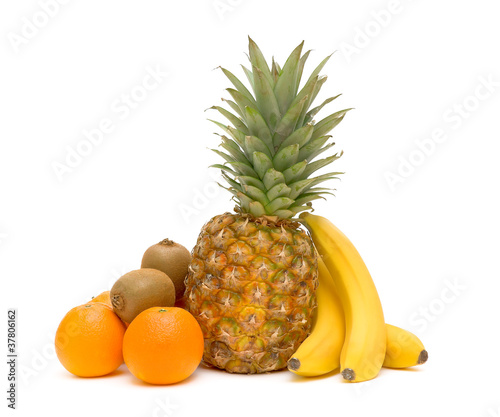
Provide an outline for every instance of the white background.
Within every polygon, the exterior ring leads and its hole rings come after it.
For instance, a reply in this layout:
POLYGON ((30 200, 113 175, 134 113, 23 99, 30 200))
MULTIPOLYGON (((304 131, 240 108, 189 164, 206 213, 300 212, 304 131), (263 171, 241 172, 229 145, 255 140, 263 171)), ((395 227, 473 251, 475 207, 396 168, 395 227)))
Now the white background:
MULTIPOLYGON (((124 416, 276 415, 299 416, 312 414, 414 416, 431 415, 500 416, 499 377, 499 235, 500 67, 498 18, 500 9, 496 1, 417 0, 383 1, 266 1, 262 0, 180 1, 71 1, 52 9, 49 18, 38 1, 2 1, 0 8, 0 142, 0 263, 3 328, 6 333, 6 307, 18 308, 19 388, 17 415, 28 416, 42 412, 57 416, 119 415, 124 416), (205 109, 220 102, 230 84, 216 67, 222 65, 244 78, 239 63, 246 63, 247 35, 251 35, 269 59, 273 53, 280 64, 303 38, 312 53, 305 71, 310 71, 326 55, 338 50, 323 71, 329 78, 318 100, 343 92, 322 114, 348 107, 356 107, 333 132, 337 149, 346 152, 334 169, 347 172, 335 185, 336 197, 315 205, 317 213, 330 218, 358 247, 375 279, 388 322, 413 330, 425 343, 431 359, 416 371, 383 370, 376 380, 362 384, 343 383, 338 374, 316 379, 300 379, 287 371, 266 375, 233 375, 201 368, 188 380, 175 386, 153 387, 136 380, 124 367, 106 378, 80 379, 69 374, 53 355, 53 335, 64 313, 110 287, 119 276, 138 267, 145 248, 168 236, 192 249, 201 226, 212 216, 234 208, 226 192, 216 188, 217 174, 206 167, 220 160, 209 149, 218 145, 215 127, 205 118, 222 118, 205 109), (84 131, 97 129, 104 118, 112 128, 92 150, 84 145, 84 131), (54 171, 76 148, 89 152, 61 176, 54 171), (140 87, 149 69, 168 73, 142 97, 140 87), (120 100, 132 91, 142 100, 126 113, 120 100), (390 187, 387 174, 400 175, 398 183, 390 187), (446 137, 438 143, 431 137, 440 130, 446 137), (423 154, 416 142, 426 144, 427 154, 423 154)), ((7 390, 6 368, 1 390, 7 390)))

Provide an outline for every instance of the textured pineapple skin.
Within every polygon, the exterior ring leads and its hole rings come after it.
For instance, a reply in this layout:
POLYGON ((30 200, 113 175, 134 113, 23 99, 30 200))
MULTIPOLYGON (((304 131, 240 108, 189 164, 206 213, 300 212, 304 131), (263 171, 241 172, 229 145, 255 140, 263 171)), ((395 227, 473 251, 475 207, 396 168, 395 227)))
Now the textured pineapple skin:
POLYGON ((315 290, 318 284, 317 259, 313 244, 308 234, 299 228, 297 223, 266 218, 255 219, 248 215, 226 213, 213 218, 203 227, 192 253, 192 260, 186 280, 185 300, 187 309, 196 317, 202 329, 205 341, 204 362, 227 371, 237 373, 261 373, 285 368, 288 360, 307 336, 310 330, 313 311, 316 306, 315 290))

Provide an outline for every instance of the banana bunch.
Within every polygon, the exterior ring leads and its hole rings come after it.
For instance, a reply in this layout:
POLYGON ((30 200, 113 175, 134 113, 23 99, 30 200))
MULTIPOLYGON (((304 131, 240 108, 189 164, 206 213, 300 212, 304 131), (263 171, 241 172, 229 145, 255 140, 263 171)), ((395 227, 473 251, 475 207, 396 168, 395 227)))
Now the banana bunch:
POLYGON ((377 376, 382 366, 392 368, 404 368, 424 363, 428 356, 421 341, 413 334, 403 329, 385 323, 381 303, 373 281, 367 268, 355 247, 343 233, 325 218, 304 212, 301 217, 309 231, 318 252, 319 286, 317 292, 317 316, 310 335, 304 341, 288 362, 288 369, 301 376, 319 376, 339 368, 344 379, 353 382, 359 382, 372 379, 377 376))

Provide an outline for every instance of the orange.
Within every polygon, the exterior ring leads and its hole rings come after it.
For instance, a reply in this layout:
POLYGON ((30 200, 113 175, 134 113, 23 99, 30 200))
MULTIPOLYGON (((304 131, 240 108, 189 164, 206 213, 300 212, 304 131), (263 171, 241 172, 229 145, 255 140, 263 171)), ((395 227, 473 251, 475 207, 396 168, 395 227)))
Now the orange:
POLYGON ((105 304, 112 308, 112 306, 110 298, 110 291, 105 291, 94 297, 88 302, 91 303, 100 302, 105 304))
POLYGON ((123 361, 122 349, 125 326, 111 308, 102 303, 88 303, 71 309, 62 320, 56 332, 55 345, 57 355, 60 362, 69 372, 81 377, 94 377, 109 374, 120 366, 123 361))
POLYGON ((201 328, 193 315, 183 309, 175 307, 153 307, 143 311, 132 321, 126 331, 123 344, 123 352, 125 363, 133 375, 142 380, 151 384, 171 384, 179 382, 187 378, 196 370, 202 358, 204 347, 204 340, 201 328))

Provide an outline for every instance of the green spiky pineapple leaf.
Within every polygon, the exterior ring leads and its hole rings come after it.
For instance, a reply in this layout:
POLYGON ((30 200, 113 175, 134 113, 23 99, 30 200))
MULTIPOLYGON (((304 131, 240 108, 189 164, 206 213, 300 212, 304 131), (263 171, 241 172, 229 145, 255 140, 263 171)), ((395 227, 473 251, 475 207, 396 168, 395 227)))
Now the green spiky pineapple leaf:
POLYGON ((326 99, 318 105, 312 106, 327 78, 320 73, 332 55, 328 56, 304 77, 306 63, 311 51, 303 52, 303 42, 293 49, 282 68, 273 57, 270 66, 266 61, 262 52, 254 41, 249 38, 249 67, 241 65, 249 85, 248 86, 229 70, 219 67, 233 86, 226 89, 232 99, 222 99, 228 109, 220 106, 211 106, 227 119, 228 125, 211 120, 228 135, 220 135, 224 152, 214 149, 217 154, 224 159, 225 163, 211 166, 222 170, 222 176, 229 186, 227 190, 232 194, 241 211, 255 216, 272 215, 282 218, 292 218, 303 210, 312 210, 312 202, 331 193, 331 189, 317 186, 323 182, 337 178, 340 172, 333 172, 317 175, 321 170, 340 158, 342 152, 316 160, 318 156, 334 146, 328 133, 340 123, 351 108, 335 112, 315 122, 314 117, 327 105, 340 96, 338 95, 326 99))

